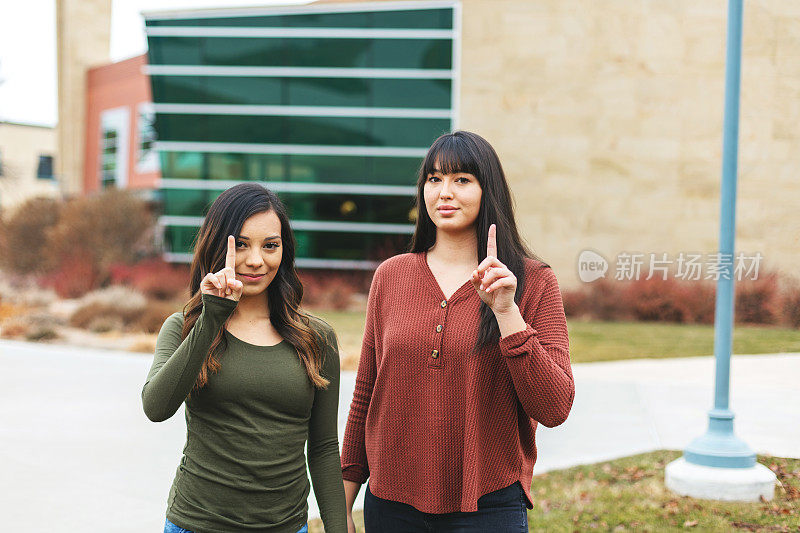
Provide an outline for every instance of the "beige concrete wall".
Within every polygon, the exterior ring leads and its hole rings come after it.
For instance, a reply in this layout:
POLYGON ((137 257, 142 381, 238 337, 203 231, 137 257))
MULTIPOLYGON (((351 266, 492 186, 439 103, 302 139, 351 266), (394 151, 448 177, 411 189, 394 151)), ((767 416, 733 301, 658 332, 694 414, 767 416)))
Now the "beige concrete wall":
POLYGON ((55 196, 59 194, 58 184, 55 180, 37 179, 37 171, 40 155, 56 156, 56 136, 53 128, 0 122, 0 162, 2 169, 0 176, 0 216, 4 216, 27 199, 37 196, 55 196))
POLYGON ((86 77, 88 68, 109 63, 111 0, 56 0, 57 14, 58 94, 58 163, 57 172, 64 191, 69 194, 78 194, 82 191, 86 104, 86 77))
MULTIPOLYGON (((681 251, 712 253, 718 246, 725 38, 727 2, 720 0, 635 1, 631 0, 463 0, 460 127, 482 133, 497 148, 515 193, 522 232, 535 251, 554 266, 563 285, 578 285, 576 263, 579 251, 591 247, 613 261, 621 251, 668 252, 672 258, 681 251)), ((764 265, 798 276, 796 266, 800 245, 800 3, 777 0, 749 0, 745 2, 737 230, 737 251, 764 253, 764 265)))

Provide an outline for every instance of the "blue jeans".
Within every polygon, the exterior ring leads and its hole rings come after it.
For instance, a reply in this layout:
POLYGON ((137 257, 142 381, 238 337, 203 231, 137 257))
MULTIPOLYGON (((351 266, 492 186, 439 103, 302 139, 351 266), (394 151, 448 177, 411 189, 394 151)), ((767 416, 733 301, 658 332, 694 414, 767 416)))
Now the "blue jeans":
POLYGON ((458 512, 442 514, 424 513, 407 504, 379 498, 373 495, 367 486, 364 503, 364 523, 366 533, 483 533, 487 532, 498 533, 528 533, 526 498, 519 481, 509 486, 481 496, 478 501, 478 512, 458 512))
MULTIPOLYGON (((164 533, 194 533, 189 530, 180 527, 171 522, 167 519, 165 523, 164 533)), ((297 533, 308 533, 308 526, 304 525, 297 533)))

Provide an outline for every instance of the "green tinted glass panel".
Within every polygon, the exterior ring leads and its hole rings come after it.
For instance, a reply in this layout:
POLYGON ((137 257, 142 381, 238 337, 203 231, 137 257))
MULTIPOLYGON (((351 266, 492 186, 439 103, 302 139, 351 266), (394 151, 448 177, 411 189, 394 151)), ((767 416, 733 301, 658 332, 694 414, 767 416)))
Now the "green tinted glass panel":
POLYGON ((149 37, 152 64, 179 65, 302 67, 371 68, 449 69, 451 65, 451 40, 446 40, 291 38, 159 37, 149 37))
POLYGON ((294 155, 209 153, 189 152, 161 152, 162 176, 167 179, 198 179, 282 181, 338 183, 362 183, 388 185, 414 185, 421 158, 294 155))
MULTIPOLYGON (((412 211, 416 200, 410 196, 393 196, 346 194, 331 194, 281 192, 277 194, 285 204, 291 217, 300 220, 323 220, 357 222, 368 222, 402 224, 410 224, 414 222, 412 211)), ((220 190, 164 189, 162 193, 163 197, 163 214, 173 216, 204 216, 208 207, 221 192, 220 190)))
POLYGON ((385 179, 399 180, 395 183, 406 185, 416 185, 418 172, 422 162, 422 158, 401 158, 386 157, 382 158, 370 158, 370 173, 375 183, 385 183, 385 179))
POLYGON ((371 100, 370 104, 379 107, 404 107, 429 108, 451 108, 451 80, 444 79, 428 80, 410 80, 376 79, 372 81, 371 100))
POLYGON ((199 76, 151 76, 154 102, 165 103, 194 103, 256 105, 290 105, 376 107, 404 107, 434 109, 449 109, 451 104, 451 80, 405 79, 319 78, 220 77, 199 76))
POLYGON ((159 151, 161 169, 169 169, 169 176, 173 178, 190 179, 200 179, 205 176, 204 167, 203 154, 196 152, 167 152, 159 151))
POLYGON ((163 103, 192 103, 277 105, 282 103, 282 92, 284 83, 281 78, 260 77, 256 78, 242 77, 173 76, 151 76, 154 102, 163 103))
POLYGON ((162 189, 161 193, 163 204, 163 214, 173 216, 205 216, 206 211, 211 202, 219 195, 220 191, 215 191, 184 189, 162 189))
POLYGON ((148 58, 149 64, 156 65, 193 65, 202 64, 203 56, 203 49, 198 38, 176 37, 148 37, 148 58))
MULTIPOLYGON (((407 249, 411 235, 345 232, 295 231, 294 235, 297 243, 296 252, 296 257, 301 258, 361 260, 381 260, 407 249)), ((197 227, 185 227, 167 226, 165 230, 165 238, 167 250, 174 253, 192 253, 194 240, 198 231, 197 227)))
POLYGON ((165 250, 174 253, 192 253, 194 244, 199 228, 200 227, 167 226, 164 232, 165 250))
POLYGON ((147 26, 220 26, 243 27, 336 27, 341 28, 362 27, 423 29, 452 29, 452 8, 443 9, 427 9, 396 11, 355 12, 351 13, 328 13, 239 17, 167 19, 146 21, 147 26))
POLYGON ((228 115, 160 114, 158 136, 161 141, 219 142, 270 144, 293 144, 371 146, 428 147, 437 136, 449 129, 450 121, 445 119, 368 118, 364 117, 305 117, 228 115))

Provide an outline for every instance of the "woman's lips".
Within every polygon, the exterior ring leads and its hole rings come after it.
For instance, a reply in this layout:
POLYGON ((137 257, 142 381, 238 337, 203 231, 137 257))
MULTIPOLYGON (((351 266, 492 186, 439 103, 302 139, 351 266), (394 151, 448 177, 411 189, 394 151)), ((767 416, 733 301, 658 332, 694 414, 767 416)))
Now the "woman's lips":
POLYGON ((454 214, 457 210, 457 208, 447 206, 449 207, 440 207, 436 210, 442 215, 450 215, 454 214))
POLYGON ((243 274, 239 274, 243 281, 246 281, 253 282, 261 280, 265 275, 264 274, 256 276, 254 276, 243 274))

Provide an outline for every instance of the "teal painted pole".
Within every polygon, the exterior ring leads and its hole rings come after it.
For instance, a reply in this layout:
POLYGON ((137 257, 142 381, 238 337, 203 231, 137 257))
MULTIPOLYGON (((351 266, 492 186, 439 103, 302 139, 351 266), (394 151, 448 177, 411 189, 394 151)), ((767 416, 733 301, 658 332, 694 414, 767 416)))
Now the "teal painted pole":
POLYGON ((715 342, 714 347, 716 367, 714 407, 709 413, 709 423, 707 432, 690 443, 684 452, 686 462, 707 466, 729 468, 747 468, 755 465, 755 453, 741 440, 734 435, 733 426, 734 415, 729 406, 730 362, 732 350, 732 332, 734 313, 734 284, 733 261, 735 246, 735 219, 737 175, 742 25, 743 0, 729 0, 728 7, 725 93, 720 223, 720 276, 717 282, 715 317, 715 342))

